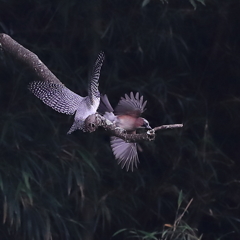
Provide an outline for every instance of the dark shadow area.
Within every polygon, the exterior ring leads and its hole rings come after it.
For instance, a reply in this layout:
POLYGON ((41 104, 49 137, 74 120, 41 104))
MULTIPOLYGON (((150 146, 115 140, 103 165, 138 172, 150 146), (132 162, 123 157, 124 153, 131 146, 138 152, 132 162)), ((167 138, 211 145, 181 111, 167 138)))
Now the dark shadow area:
POLYGON ((108 134, 102 129, 90 134, 77 131, 70 135, 66 135, 74 118, 53 111, 28 91, 27 84, 35 79, 35 75, 4 52, 0 56, 0 185, 0 233, 1 239, 14 240, 32 239, 57 240, 125 239, 131 235, 136 239, 154 239, 146 234, 156 232, 155 239, 198 239, 202 235, 202 240, 234 240, 240 238, 240 180, 239 176, 240 166, 240 124, 240 36, 239 31, 240 13, 240 2, 235 0, 205 0, 205 6, 198 1, 196 11, 188 0, 169 0, 169 4, 154 0, 142 7, 143 1, 116 0, 88 1, 69 0, 37 1, 1 0, 0 5, 0 32, 7 33, 20 44, 36 54, 55 75, 70 89, 82 96, 87 94, 87 80, 96 56, 103 49, 106 57, 100 76, 100 91, 107 94, 114 107, 124 93, 140 92, 148 102, 143 116, 149 121, 152 127, 168 124, 183 123, 185 128, 159 132, 154 142, 145 142, 141 144, 143 151, 139 154, 140 164, 134 172, 123 171, 115 160, 110 147, 108 134), (163 229, 170 230, 191 199, 193 200, 179 223, 177 230, 183 233, 162 236, 163 229), (114 233, 122 229, 127 229, 113 237, 114 233))

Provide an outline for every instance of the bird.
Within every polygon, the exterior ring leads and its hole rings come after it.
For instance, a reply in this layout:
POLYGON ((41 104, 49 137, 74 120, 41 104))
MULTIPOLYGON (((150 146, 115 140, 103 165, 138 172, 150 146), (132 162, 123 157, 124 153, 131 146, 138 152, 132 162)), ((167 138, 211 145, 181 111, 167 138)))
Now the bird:
MULTIPOLYGON (((135 96, 131 91, 130 96, 125 93, 125 98, 121 96, 121 98, 114 110, 111 105, 106 94, 100 96, 100 103, 98 111, 104 117, 113 123, 115 123, 117 127, 124 129, 128 134, 135 134, 137 129, 141 128, 148 129, 152 129, 150 126, 148 121, 144 118, 140 117, 145 110, 145 107, 148 101, 143 101, 143 96, 140 97, 138 91, 135 96)), ((138 146, 136 142, 127 142, 120 138, 115 136, 110 136, 110 144, 114 155, 117 160, 118 164, 120 164, 122 168, 126 167, 127 172, 130 168, 132 172, 135 165, 136 169, 139 161, 137 150, 138 146)))
POLYGON ((71 115, 75 114, 73 123, 70 129, 66 134, 70 134, 78 129, 85 131, 85 127, 84 122, 86 118, 90 115, 95 114, 99 106, 100 100, 100 93, 98 89, 99 84, 99 80, 101 68, 105 57, 104 52, 100 52, 95 62, 90 79, 88 85, 88 96, 83 97, 75 93, 69 89, 63 84, 59 80, 59 83, 56 83, 48 81, 34 81, 29 84, 28 89, 38 98, 44 103, 56 111, 66 114, 71 115))

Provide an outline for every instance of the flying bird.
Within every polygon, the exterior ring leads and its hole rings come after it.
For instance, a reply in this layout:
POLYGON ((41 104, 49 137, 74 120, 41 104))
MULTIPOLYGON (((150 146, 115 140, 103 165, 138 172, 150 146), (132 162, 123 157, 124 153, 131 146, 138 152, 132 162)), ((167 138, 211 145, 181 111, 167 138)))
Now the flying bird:
MULTIPOLYGON (((118 103, 114 111, 108 99, 107 95, 101 95, 100 105, 98 111, 101 114, 107 119, 113 123, 115 123, 117 127, 123 128, 128 134, 132 134, 136 133, 136 130, 140 128, 151 129, 148 121, 144 118, 140 117, 145 110, 145 108, 147 101, 143 101, 143 96, 139 97, 139 92, 135 95, 131 92, 129 97, 126 93, 124 98, 123 96, 118 103)), ((110 139, 111 148, 115 157, 122 168, 126 167, 127 172, 130 167, 133 172, 134 165, 136 168, 139 161, 137 150, 137 143, 133 142, 127 142, 120 138, 113 135, 110 139)))
POLYGON ((78 129, 85 131, 84 120, 90 115, 95 114, 99 106, 100 100, 100 94, 98 89, 99 83, 98 83, 100 75, 101 68, 104 60, 104 53, 100 52, 94 65, 92 72, 91 77, 88 84, 88 96, 84 97, 81 96, 68 89, 64 84, 60 83, 55 83, 48 81, 35 81, 30 83, 28 87, 30 91, 44 103, 53 109, 61 113, 71 115, 75 115, 73 124, 67 134, 70 134, 74 131, 78 129))

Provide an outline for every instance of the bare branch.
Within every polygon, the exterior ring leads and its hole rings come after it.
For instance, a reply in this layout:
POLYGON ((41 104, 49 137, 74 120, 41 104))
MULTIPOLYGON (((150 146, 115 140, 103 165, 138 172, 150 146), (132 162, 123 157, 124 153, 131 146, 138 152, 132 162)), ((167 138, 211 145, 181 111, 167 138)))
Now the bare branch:
POLYGON ((172 124, 168 125, 164 125, 160 126, 154 128, 155 131, 161 130, 168 129, 180 128, 183 127, 183 124, 172 124))
POLYGON ((145 140, 149 141, 153 141, 155 138, 155 132, 159 130, 170 129, 179 128, 183 127, 183 124, 181 124, 163 125, 147 131, 147 132, 135 134, 127 134, 125 130, 118 127, 113 123, 106 119, 102 116, 97 113, 96 114, 90 115, 85 121, 85 128, 88 132, 92 132, 96 130, 101 125, 104 129, 109 131, 113 135, 123 139, 128 142, 136 142, 145 140))
POLYGON ((27 49, 25 48, 14 40, 8 35, 1 32, 0 37, 0 46, 1 50, 3 50, 7 53, 11 55, 17 60, 23 63, 30 68, 31 71, 35 73, 38 78, 43 81, 50 81, 54 83, 61 83, 59 79, 46 67, 38 57, 37 55, 31 52, 27 49))

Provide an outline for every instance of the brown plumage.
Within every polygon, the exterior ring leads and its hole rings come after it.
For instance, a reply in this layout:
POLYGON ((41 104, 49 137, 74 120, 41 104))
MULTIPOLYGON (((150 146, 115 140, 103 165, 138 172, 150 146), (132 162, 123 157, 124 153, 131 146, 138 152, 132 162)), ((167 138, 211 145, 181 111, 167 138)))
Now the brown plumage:
MULTIPOLYGON (((148 121, 140 116, 144 112, 147 101, 143 101, 143 96, 139 97, 139 92, 135 95, 131 92, 129 97, 126 93, 124 98, 123 96, 120 100, 114 111, 106 95, 101 96, 99 109, 98 110, 99 113, 103 114, 104 117, 112 122, 114 122, 118 127, 122 128, 128 132, 126 133, 132 134, 136 133, 136 129, 142 128, 151 129, 148 121)), ((139 162, 137 150, 137 143, 133 142, 126 142, 122 139, 114 136, 112 136, 110 141, 113 153, 114 153, 115 157, 122 168, 125 166, 128 172, 129 168, 133 171, 134 166, 137 167, 137 163, 139 162)))

